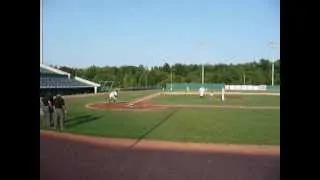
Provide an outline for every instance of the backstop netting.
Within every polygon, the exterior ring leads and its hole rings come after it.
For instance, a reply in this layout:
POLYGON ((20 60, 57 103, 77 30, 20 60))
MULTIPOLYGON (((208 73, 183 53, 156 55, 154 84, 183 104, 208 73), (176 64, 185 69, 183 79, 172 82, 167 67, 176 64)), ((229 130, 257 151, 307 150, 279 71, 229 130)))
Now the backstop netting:
POLYGON ((101 85, 100 88, 100 92, 110 92, 113 88, 115 81, 100 81, 99 84, 101 85))

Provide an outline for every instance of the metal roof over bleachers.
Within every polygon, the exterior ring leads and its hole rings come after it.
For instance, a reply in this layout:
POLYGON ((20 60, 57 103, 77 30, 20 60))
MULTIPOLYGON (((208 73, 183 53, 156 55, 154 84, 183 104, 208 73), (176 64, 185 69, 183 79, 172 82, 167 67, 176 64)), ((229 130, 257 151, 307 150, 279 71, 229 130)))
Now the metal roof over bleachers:
POLYGON ((69 73, 47 66, 40 64, 40 89, 63 88, 81 88, 100 87, 100 84, 95 83, 78 77, 71 78, 69 73))

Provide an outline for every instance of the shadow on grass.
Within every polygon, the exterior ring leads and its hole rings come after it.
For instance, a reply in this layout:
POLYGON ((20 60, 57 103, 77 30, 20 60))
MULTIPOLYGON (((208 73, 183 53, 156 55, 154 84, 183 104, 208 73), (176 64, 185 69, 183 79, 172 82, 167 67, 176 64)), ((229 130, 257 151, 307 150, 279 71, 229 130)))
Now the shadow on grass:
POLYGON ((129 148, 130 149, 131 149, 143 139, 156 129, 158 127, 170 119, 178 110, 179 109, 176 109, 172 111, 166 116, 156 124, 152 127, 146 132, 139 137, 136 142, 132 144, 129 148))
POLYGON ((88 115, 83 115, 74 117, 66 120, 65 122, 65 126, 66 128, 70 128, 86 123, 94 121, 99 119, 103 116, 92 115, 86 114, 88 115))

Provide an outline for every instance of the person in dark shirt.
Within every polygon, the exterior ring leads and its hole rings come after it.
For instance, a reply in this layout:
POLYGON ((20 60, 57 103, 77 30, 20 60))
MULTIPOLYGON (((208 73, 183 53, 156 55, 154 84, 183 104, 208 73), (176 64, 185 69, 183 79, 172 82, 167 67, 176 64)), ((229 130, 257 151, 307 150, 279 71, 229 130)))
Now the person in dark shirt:
POLYGON ((64 127, 63 127, 65 119, 66 109, 64 99, 61 97, 62 96, 58 94, 54 100, 54 101, 53 105, 54 104, 55 113, 54 128, 56 129, 58 125, 60 129, 60 131, 63 131, 64 127))
POLYGON ((49 107, 50 121, 50 127, 53 127, 54 123, 54 109, 53 105, 54 101, 54 98, 50 93, 49 98, 49 107))
POLYGON ((44 122, 43 123, 44 119, 43 121, 44 115, 44 107, 42 99, 43 101, 43 97, 40 96, 40 130, 43 126, 44 122))
POLYGON ((52 126, 53 120, 53 98, 51 94, 49 93, 47 94, 42 98, 43 112, 45 119, 45 125, 46 127, 50 128, 51 124, 52 126))

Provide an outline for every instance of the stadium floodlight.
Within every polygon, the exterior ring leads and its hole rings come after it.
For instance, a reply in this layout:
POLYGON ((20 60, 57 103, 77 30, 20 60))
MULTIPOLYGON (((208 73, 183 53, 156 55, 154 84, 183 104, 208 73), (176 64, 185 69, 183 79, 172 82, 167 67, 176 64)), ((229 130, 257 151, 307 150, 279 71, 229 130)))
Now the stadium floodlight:
POLYGON ((202 85, 204 85, 204 64, 202 64, 202 85))
POLYGON ((148 73, 149 69, 147 65, 145 68, 145 88, 148 88, 148 73))
MULTIPOLYGON (((274 86, 274 68, 275 58, 273 54, 272 61, 272 86, 274 86)), ((277 51, 278 47, 278 46, 275 42, 271 41, 270 43, 269 41, 269 47, 272 49, 276 49, 277 51)))
POLYGON ((40 64, 43 64, 43 0, 40 0, 40 64))
POLYGON ((170 90, 172 93, 173 89, 173 77, 172 70, 172 66, 170 67, 171 73, 171 86, 170 90))
POLYGON ((246 80, 245 71, 243 74, 243 84, 245 85, 246 84, 246 80))
MULTIPOLYGON (((208 50, 208 44, 206 42, 200 41, 198 42, 196 42, 196 48, 199 52, 202 51, 202 52, 206 50, 207 48, 208 50)), ((202 67, 201 76, 201 81, 203 87, 204 84, 204 73, 205 75, 204 70, 204 61, 203 59, 202 67)))

